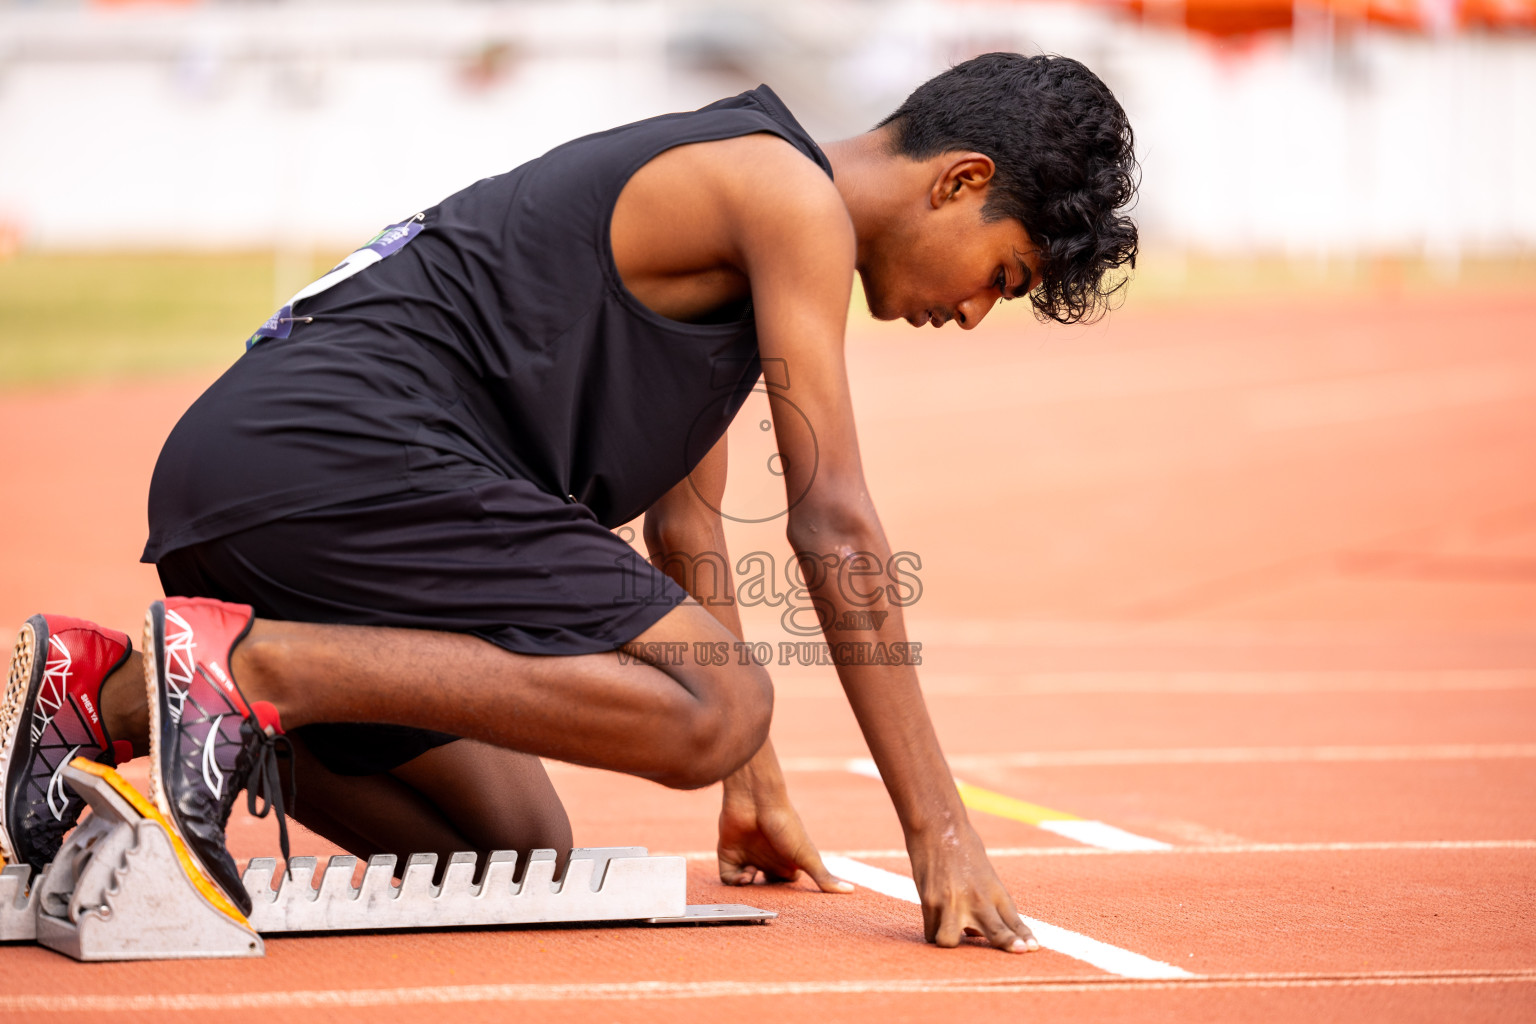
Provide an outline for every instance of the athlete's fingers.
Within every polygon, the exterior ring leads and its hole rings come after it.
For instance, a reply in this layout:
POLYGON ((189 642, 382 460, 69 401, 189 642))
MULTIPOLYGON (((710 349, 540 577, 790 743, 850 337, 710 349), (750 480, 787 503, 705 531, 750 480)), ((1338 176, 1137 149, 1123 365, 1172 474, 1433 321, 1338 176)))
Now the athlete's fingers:
POLYGON ((774 851, 759 849, 752 852, 750 864, 744 863, 740 865, 741 869, 753 872, 754 879, 759 872, 765 880, 778 882, 791 881, 798 875, 798 869, 794 862, 779 855, 774 851))
POLYGON ((981 933, 994 948, 1014 953, 1022 953, 1030 951, 1028 941, 1005 922, 996 909, 990 906, 983 906, 975 921, 981 933))
POLYGON ((1036 951, 1041 948, 1040 943, 1017 911, 1010 896, 1005 892, 1002 900, 997 909, 1001 916, 1003 921, 1016 935, 1024 940, 1028 951, 1036 951))
POLYGON ((853 884, 835 876, 826 868, 818 851, 813 847, 807 846, 798 857, 801 867, 823 893, 851 893, 856 889, 853 884))
POLYGON ((940 911, 939 921, 934 929, 931 940, 936 945, 942 948, 953 948, 959 945, 962 936, 963 928, 960 915, 951 908, 945 908, 940 911))
POLYGON ((799 869, 792 864, 785 862, 779 862, 772 867, 763 869, 764 879, 771 883, 784 883, 793 882, 800 874, 799 869))
POLYGON ((738 886, 752 885, 756 879, 757 868, 749 864, 732 864, 721 860, 720 865, 720 877, 723 884, 738 886))

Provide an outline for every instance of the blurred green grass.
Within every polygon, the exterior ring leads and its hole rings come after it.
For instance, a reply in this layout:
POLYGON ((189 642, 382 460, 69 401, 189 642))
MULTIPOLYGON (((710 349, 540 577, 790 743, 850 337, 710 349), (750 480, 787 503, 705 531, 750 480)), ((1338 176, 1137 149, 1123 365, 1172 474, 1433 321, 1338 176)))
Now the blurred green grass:
POLYGON ((81 380, 145 375, 229 364, 242 353, 244 341, 276 308, 279 274, 291 292, 335 263, 318 258, 279 263, 271 252, 201 253, 175 252, 113 253, 22 253, 0 264, 0 388, 7 389, 81 380))
MULTIPOLYGON (((207 253, 181 252, 72 253, 24 251, 0 262, 0 390, 223 367, 240 356, 246 338, 284 299, 334 265, 345 251, 310 255, 264 251, 207 253)), ((1127 307, 1190 303, 1266 301, 1298 294, 1405 294, 1452 289, 1473 299, 1479 294, 1536 291, 1536 258, 1465 261, 1450 270, 1415 258, 1325 262, 1261 258, 1240 260, 1203 256, 1172 258, 1153 251, 1146 254, 1123 298, 1127 307)), ((1026 303, 1012 303, 992 315, 998 323, 1034 322, 1026 303)), ((861 295, 856 291, 849 311, 853 322, 868 322, 861 295)))

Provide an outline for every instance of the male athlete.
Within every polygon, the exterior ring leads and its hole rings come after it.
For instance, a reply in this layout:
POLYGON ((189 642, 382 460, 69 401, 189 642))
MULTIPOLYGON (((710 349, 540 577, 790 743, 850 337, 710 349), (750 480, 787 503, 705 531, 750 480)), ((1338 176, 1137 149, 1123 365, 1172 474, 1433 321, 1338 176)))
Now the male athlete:
MULTIPOLYGON (((641 515, 652 563, 673 566, 725 549, 719 506, 727 475, 726 426, 761 376, 770 400, 789 502, 787 529, 834 652, 842 641, 905 642, 902 610, 880 589, 850 593, 839 572, 863 552, 885 565, 890 552, 863 478, 842 353, 846 308, 856 270, 875 318, 974 328, 998 300, 1027 297, 1040 316, 1073 323, 1103 310, 1113 270, 1135 259, 1133 136, 1123 110, 1099 78, 1070 58, 990 53, 931 79, 872 132, 819 148, 766 86, 691 113, 663 116, 574 141, 399 222, 279 311, 173 429, 153 474, 148 548, 169 597, 150 606, 141 655, 124 634, 61 616, 34 616, 19 636, 0 719, 1 841, 7 859, 46 864, 81 810, 56 770, 75 754, 110 763, 149 753, 153 798, 229 898, 249 908, 223 830, 242 788, 355 853, 571 846, 570 826, 539 757, 613 770, 688 789, 724 780, 718 866, 728 884, 808 875, 825 892, 852 888, 828 873, 791 805, 768 735, 773 689, 762 666, 622 658, 619 652, 733 643, 743 635, 734 604, 700 604, 657 568, 636 562, 611 529, 641 515), (873 636, 838 628, 853 609, 887 613, 873 636), (292 757, 299 798, 280 783, 281 758, 292 757)), ((929 940, 952 947, 969 933, 1011 952, 1036 948, 965 815, 909 664, 856 664, 837 671, 904 828, 929 940)))

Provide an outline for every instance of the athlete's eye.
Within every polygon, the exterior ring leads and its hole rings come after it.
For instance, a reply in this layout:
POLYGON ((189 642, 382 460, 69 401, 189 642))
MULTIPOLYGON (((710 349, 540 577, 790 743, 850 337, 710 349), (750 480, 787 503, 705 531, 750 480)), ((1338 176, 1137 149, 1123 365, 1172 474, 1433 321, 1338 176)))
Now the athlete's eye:
POLYGON ((1007 292, 1007 281, 1006 270, 1000 267, 993 283, 1000 293, 1002 299, 1005 301, 1013 297, 1007 292))

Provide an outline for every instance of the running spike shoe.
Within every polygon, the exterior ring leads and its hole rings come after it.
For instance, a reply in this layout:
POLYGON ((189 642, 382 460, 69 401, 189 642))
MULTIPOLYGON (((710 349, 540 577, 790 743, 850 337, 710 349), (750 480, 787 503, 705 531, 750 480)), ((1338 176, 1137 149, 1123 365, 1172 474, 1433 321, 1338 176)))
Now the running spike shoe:
POLYGON ((250 812, 260 818, 276 808, 283 856, 290 858, 284 810, 294 794, 282 786, 278 761, 292 758, 292 746, 280 727, 275 707, 265 702, 248 703, 232 676, 231 659, 234 649, 250 630, 255 615, 249 606, 202 598, 170 598, 152 603, 147 615, 144 640, 145 670, 150 717, 151 767, 150 798, 161 813, 171 820, 204 872, 248 915, 252 903, 225 843, 225 828, 237 795, 245 789, 250 812))
POLYGON ((22 626, 13 650, 0 716, 0 848, 7 863, 28 863, 39 872, 57 853, 65 833, 75 825, 86 802, 63 783, 62 768, 78 755, 112 767, 133 757, 131 743, 111 740, 99 708, 103 681, 127 661, 132 649, 128 636, 84 620, 54 615, 34 615, 22 626))

